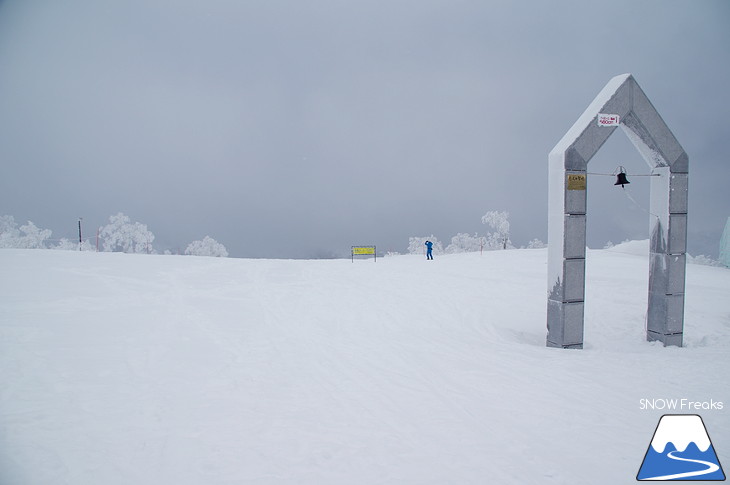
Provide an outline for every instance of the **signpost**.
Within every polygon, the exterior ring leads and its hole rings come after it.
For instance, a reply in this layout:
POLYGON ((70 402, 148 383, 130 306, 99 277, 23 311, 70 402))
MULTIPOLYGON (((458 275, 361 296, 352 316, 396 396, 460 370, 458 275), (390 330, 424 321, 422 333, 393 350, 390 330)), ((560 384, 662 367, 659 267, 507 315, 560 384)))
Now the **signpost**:
POLYGON ((353 264, 354 262, 354 255, 373 255, 376 262, 377 261, 376 246, 352 246, 351 251, 351 256, 353 264))

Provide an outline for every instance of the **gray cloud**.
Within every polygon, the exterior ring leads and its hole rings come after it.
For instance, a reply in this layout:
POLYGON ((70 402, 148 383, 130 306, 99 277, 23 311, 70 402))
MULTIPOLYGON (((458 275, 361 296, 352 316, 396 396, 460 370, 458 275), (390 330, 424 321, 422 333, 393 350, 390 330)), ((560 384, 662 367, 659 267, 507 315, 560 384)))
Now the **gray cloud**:
MULTIPOLYGON (((612 76, 631 71, 690 155, 690 253, 715 254, 730 204, 725 146, 730 12, 725 1, 562 2, 337 2, 131 1, 118 4, 77 0, 65 3, 0 1, 0 156, 4 167, 0 188, 0 212, 53 229, 56 236, 72 236, 79 215, 93 228, 120 210, 150 227, 162 249, 181 247, 208 234, 225 244, 232 256, 295 257, 346 253, 352 244, 375 244, 384 249, 404 251, 409 236, 434 234, 445 242, 458 232, 486 232, 479 219, 488 210, 509 210, 516 244, 546 237, 547 154, 612 76)), ((605 180, 590 179, 588 245, 648 236, 647 215, 605 180)), ((622 164, 633 174, 648 168, 622 134, 616 134, 591 163, 591 170, 610 172, 622 164)), ((638 203, 648 198, 648 184, 636 177, 630 187, 638 203)))

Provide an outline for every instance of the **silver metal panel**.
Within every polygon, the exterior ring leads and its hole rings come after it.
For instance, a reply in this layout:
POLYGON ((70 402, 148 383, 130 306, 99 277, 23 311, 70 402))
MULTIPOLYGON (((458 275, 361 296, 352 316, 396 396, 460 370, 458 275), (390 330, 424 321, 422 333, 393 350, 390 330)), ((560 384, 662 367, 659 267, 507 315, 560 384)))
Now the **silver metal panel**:
POLYGON ((621 121, 621 125, 624 132, 650 168, 663 167, 668 167, 669 163, 653 141, 648 131, 635 112, 631 112, 621 121))
POLYGON ((684 294, 678 295, 667 295, 667 322, 665 334, 679 333, 683 331, 684 307, 684 294))
POLYGON ((668 269, 667 294, 677 295, 684 293, 685 288, 686 262, 686 257, 684 253, 680 255, 666 255, 668 269))
POLYGON ((564 319, 565 323, 562 343, 563 347, 570 346, 574 346, 578 345, 582 346, 583 342, 583 337, 584 327, 583 323, 584 319, 584 302, 575 302, 573 303, 566 303, 563 305, 564 319))
POLYGON ((588 163, 590 160, 616 129, 619 126, 607 127, 603 127, 594 122, 589 124, 581 135, 573 145, 582 158, 588 163))
POLYGON ((569 260, 565 260, 564 265, 565 283, 564 290, 563 301, 568 302, 584 301, 585 285, 585 259, 571 259, 569 260))
POLYGON ((661 341, 665 346, 676 346, 681 347, 683 343, 683 333, 670 334, 666 335, 648 331, 647 334, 647 341, 661 341))
POLYGON ((548 332, 546 343, 547 347, 572 348, 582 348, 583 344, 583 321, 584 305, 582 302, 566 303, 552 300, 548 300, 548 332))
POLYGON ((578 151, 573 148, 569 148, 564 155, 564 170, 577 171, 585 171, 587 166, 587 161, 580 155, 578 151))
POLYGON ((551 341, 548 336, 548 338, 546 341, 546 345, 547 347, 560 348, 564 348, 563 346, 557 343, 551 341))
POLYGON ((684 254, 686 251, 687 225, 687 214, 669 214, 668 252, 670 254, 684 254))
POLYGON ((547 328, 548 332, 547 337, 547 342, 548 346, 559 347, 563 347, 563 337, 564 323, 563 312, 564 302, 550 299, 548 300, 547 315, 547 328))
POLYGON ((649 294, 654 293, 660 295, 668 294, 669 282, 669 277, 668 256, 663 253, 659 253, 651 252, 649 260, 649 294))
POLYGON ((586 224, 586 215, 566 215, 564 219, 564 248, 563 257, 566 259, 585 258, 586 224))
MULTIPOLYGON (((644 141, 651 149, 659 152, 667 163, 671 165, 684 153, 684 151, 664 121, 638 84, 634 80, 633 99, 633 103, 632 110, 637 120, 639 120, 646 131, 642 136, 644 141)), ((657 165, 651 165, 652 168, 657 165)))
POLYGON ((683 347, 683 332, 678 333, 669 335, 665 335, 662 341, 665 347, 670 346, 683 347))
POLYGON ((671 165, 672 173, 688 173, 689 165, 689 159, 687 153, 682 153, 671 165))
POLYGON ((667 324, 667 295, 661 292, 650 291, 646 325, 648 331, 663 334, 668 333, 666 332, 667 324))
POLYGON ((684 293, 685 284, 686 258, 685 254, 680 254, 674 255, 668 254, 650 253, 650 269, 649 292, 658 295, 676 295, 684 293))
POLYGON ((684 294, 670 295, 655 293, 649 293, 649 310, 647 314, 647 331, 664 335, 679 333, 683 332, 684 308, 684 294))
POLYGON ((688 209, 688 174, 684 173, 673 173, 670 175, 669 196, 669 213, 687 213, 688 209))
POLYGON ((658 167, 651 170, 650 185, 650 213, 661 218, 661 221, 665 228, 668 223, 669 201, 668 195, 670 191, 671 177, 670 167, 658 167))

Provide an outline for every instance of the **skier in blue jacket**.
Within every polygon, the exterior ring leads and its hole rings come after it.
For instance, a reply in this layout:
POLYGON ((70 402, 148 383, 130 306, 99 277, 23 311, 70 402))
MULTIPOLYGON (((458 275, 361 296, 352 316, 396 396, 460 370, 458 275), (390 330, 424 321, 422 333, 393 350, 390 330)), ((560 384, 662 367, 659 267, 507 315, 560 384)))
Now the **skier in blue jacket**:
POLYGON ((433 260, 432 248, 433 244, 431 241, 427 240, 425 243, 426 248, 427 246, 427 250, 426 257, 427 255, 427 260, 433 260))

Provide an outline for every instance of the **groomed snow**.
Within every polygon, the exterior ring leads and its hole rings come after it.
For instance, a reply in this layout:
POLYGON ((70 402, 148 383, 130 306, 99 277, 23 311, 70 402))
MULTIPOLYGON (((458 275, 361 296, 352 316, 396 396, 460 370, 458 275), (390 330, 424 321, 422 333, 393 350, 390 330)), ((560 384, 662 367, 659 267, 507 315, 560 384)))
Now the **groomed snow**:
POLYGON ((724 402, 724 410, 684 410, 702 416, 722 464, 730 462, 730 395, 726 381, 730 360, 730 270, 690 264, 687 268, 685 348, 667 348, 644 340, 648 258, 629 245, 588 251, 585 350, 545 348, 546 250, 517 250, 438 256, 431 263, 416 255, 367 260, 255 260, 30 250, 0 250, 0 485, 400 484, 632 484, 661 415, 678 411, 640 409, 640 400, 669 398, 724 402))

